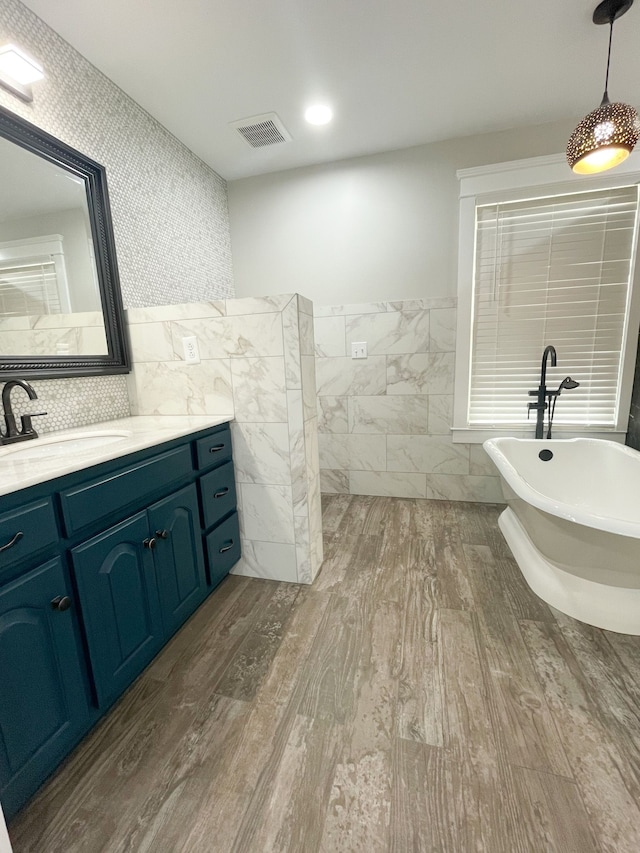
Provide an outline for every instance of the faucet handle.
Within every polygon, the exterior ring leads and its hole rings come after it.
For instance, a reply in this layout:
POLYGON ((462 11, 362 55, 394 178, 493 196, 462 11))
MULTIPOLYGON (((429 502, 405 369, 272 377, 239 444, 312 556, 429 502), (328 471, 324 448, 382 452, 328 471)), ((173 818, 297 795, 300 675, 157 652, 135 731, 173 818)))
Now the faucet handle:
POLYGON ((33 417, 43 416, 47 414, 47 412, 43 411, 41 412, 35 412, 21 416, 21 434, 25 436, 31 436, 35 438, 39 436, 33 427, 31 419, 33 417))

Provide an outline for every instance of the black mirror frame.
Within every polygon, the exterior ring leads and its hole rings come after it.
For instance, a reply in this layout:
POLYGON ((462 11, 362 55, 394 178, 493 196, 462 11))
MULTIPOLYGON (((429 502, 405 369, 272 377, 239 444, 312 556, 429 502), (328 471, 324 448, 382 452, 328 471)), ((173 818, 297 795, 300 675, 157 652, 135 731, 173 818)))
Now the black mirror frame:
POLYGON ((83 356, 12 357, 0 355, 0 379, 19 377, 47 379, 127 373, 132 368, 126 331, 108 194, 105 168, 41 129, 0 106, 0 136, 83 179, 85 186, 107 345, 107 355, 83 356))

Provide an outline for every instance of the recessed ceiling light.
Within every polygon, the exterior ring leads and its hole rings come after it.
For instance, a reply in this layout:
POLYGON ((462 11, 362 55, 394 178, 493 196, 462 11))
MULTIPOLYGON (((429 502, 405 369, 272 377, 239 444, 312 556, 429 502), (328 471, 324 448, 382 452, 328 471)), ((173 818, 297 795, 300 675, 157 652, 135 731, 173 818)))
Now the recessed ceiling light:
POLYGON ((333 111, 329 106, 321 104, 310 106, 305 112, 305 118, 308 123, 316 125, 323 125, 329 123, 333 117, 333 111))

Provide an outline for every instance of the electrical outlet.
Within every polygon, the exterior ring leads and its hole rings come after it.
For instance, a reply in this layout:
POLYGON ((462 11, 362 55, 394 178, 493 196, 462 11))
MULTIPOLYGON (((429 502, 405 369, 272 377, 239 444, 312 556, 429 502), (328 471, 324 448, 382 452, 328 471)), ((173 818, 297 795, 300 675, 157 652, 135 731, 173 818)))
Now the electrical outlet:
POLYGON ((352 359, 360 359, 367 358, 367 342, 352 342, 351 347, 351 355, 352 359))
POLYGON ((185 363, 199 363, 200 359, 197 336, 190 336, 188 337, 183 337, 182 339, 185 363))

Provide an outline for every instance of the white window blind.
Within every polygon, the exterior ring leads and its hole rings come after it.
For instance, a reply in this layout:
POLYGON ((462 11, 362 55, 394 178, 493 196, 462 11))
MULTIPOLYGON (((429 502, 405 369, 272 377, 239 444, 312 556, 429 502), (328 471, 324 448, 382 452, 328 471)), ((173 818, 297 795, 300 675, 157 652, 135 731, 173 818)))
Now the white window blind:
POLYGON ((469 427, 488 427, 527 423, 528 391, 538 387, 543 348, 551 343, 557 349, 558 367, 548 369, 547 386, 555 389, 567 374, 580 383, 579 388, 561 393, 553 423, 610 428, 616 423, 623 342, 628 307, 638 205, 637 185, 606 190, 477 206, 473 312, 469 402, 469 427))
POLYGON ((0 261, 0 312, 3 316, 16 315, 21 316, 60 313, 61 309, 55 264, 53 258, 49 259, 27 259, 16 261, 0 261))

